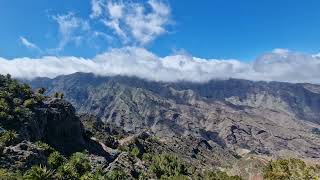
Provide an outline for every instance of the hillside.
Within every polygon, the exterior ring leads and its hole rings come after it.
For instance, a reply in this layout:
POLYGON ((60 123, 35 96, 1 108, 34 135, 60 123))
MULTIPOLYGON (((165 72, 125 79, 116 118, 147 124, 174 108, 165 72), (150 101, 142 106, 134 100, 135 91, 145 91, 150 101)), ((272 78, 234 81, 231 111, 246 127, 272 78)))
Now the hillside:
POLYGON ((320 96, 319 92, 320 86, 309 84, 295 84, 276 82, 256 82, 236 79, 224 80, 215 80, 205 83, 177 82, 176 83, 154 82, 132 77, 97 77, 92 74, 77 73, 66 76, 60 76, 54 79, 39 78, 30 82, 34 88, 45 87, 48 95, 57 92, 63 92, 67 100, 71 102, 80 113, 93 113, 104 121, 115 125, 132 134, 149 131, 164 139, 171 139, 171 137, 185 137, 192 136, 204 139, 210 143, 216 144, 220 147, 234 152, 241 156, 248 153, 252 153, 270 157, 290 156, 311 159, 317 162, 320 157, 320 138, 319 134, 320 124, 320 96))
POLYGON ((63 99, 63 94, 59 93, 49 96, 43 95, 46 89, 40 88, 33 92, 27 84, 21 84, 16 80, 11 79, 10 75, 4 76, 0 75, 0 179, 18 179, 37 180, 60 179, 64 180, 77 179, 161 179, 210 179, 214 178, 223 179, 242 179, 237 176, 230 176, 217 168, 230 166, 237 159, 229 152, 216 145, 210 145, 207 141, 191 137, 182 139, 174 138, 177 144, 162 141, 148 132, 132 135, 114 125, 102 122, 98 117, 88 114, 76 115, 75 109, 70 103, 63 99), (197 148, 196 153, 193 147, 197 148))
MULTIPOLYGON (((283 116, 284 112, 265 107, 233 104, 228 100, 222 101, 222 94, 202 96, 203 90, 196 84, 181 83, 171 84, 150 82, 134 78, 121 77, 97 78, 90 74, 77 74, 58 78, 60 83, 65 82, 71 77, 68 83, 63 83, 58 86, 57 79, 38 79, 32 83, 48 88, 47 94, 45 88, 38 88, 33 91, 27 84, 21 84, 17 81, 11 79, 10 75, 0 77, 0 179, 30 179, 34 180, 47 179, 203 179, 207 180, 244 179, 311 179, 320 178, 320 169, 316 150, 302 149, 301 143, 310 143, 305 147, 311 149, 317 145, 319 133, 314 119, 299 119, 299 115, 287 114, 288 119, 279 121, 278 114, 283 116), (71 98, 80 97, 82 93, 87 94, 87 98, 82 102, 101 102, 93 107, 88 104, 77 104, 77 99, 71 98), (285 132, 282 136, 269 135, 273 131, 272 127, 285 132), (99 113, 101 108, 105 112, 112 108, 112 116, 108 118, 99 113), (301 135, 296 139, 286 139, 285 135, 301 135), (260 112, 272 113, 276 119, 271 122, 271 117, 260 112), (58 91, 55 87, 67 88, 64 94, 58 91), (256 133, 254 126, 266 129, 256 133), (70 99, 76 108, 68 102, 65 98, 70 99), (287 122, 287 127, 281 125, 282 121, 287 122), (302 131, 290 132, 299 128, 302 131), (79 94, 69 93, 70 90, 79 94), (151 114, 155 118, 148 118, 151 114), (301 160, 291 157, 299 157, 301 160), (187 84, 189 89, 185 89, 187 84)), ((294 85, 290 86, 302 86, 317 94, 317 85, 294 85)), ((238 80, 219 81, 219 83, 247 83, 254 84, 254 82, 238 80)))

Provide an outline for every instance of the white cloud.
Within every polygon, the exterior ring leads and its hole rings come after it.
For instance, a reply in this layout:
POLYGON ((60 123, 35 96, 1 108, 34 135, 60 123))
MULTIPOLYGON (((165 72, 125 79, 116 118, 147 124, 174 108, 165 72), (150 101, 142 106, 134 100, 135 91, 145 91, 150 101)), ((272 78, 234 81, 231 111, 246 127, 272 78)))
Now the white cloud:
POLYGON ((285 57, 282 52, 272 51, 261 56, 251 63, 247 63, 236 60, 227 60, 205 59, 198 58, 187 55, 172 55, 164 57, 159 57, 148 51, 142 48, 127 47, 119 49, 112 49, 91 59, 87 59, 74 57, 45 57, 37 59, 25 58, 8 59, 0 58, 0 72, 4 74, 9 73, 15 77, 32 79, 39 76, 52 78, 60 75, 64 75, 79 72, 91 72, 97 75, 105 76, 120 75, 135 76, 156 81, 166 81, 170 82, 183 80, 197 82, 204 82, 213 79, 219 79, 236 78, 252 80, 278 81, 320 83, 320 58, 311 55, 292 52, 287 52, 285 57))
POLYGON ((23 45, 29 49, 33 49, 38 51, 41 52, 41 49, 35 44, 29 41, 29 40, 22 36, 20 36, 20 41, 22 44, 23 45))
POLYGON ((102 4, 104 3, 100 0, 91 0, 91 5, 92 13, 90 14, 90 18, 92 18, 92 19, 97 17, 101 15, 103 13, 103 9, 102 4))
POLYGON ((67 44, 72 42, 78 45, 82 42, 81 41, 83 35, 90 30, 90 26, 88 22, 82 19, 75 16, 75 14, 70 12, 70 13, 62 15, 53 16, 53 19, 58 23, 59 27, 60 41, 58 47, 53 50, 57 51, 61 51, 67 44))
POLYGON ((170 20, 171 11, 169 6, 161 1, 157 0, 148 0, 147 3, 140 3, 131 1, 126 2, 120 1, 114 1, 92 0, 92 12, 91 17, 98 18, 121 39, 124 44, 131 43, 141 45, 145 45, 149 43, 159 36, 167 32, 165 27, 169 24, 170 20))

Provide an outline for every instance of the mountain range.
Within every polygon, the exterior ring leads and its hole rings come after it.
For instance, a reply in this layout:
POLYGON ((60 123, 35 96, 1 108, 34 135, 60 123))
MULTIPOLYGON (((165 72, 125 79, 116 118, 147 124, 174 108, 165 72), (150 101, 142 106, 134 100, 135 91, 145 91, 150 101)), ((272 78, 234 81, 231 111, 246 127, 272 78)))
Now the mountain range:
POLYGON ((246 179, 253 180, 304 179, 320 179, 320 123, 319 119, 320 107, 320 86, 313 84, 253 81, 237 79, 213 80, 202 83, 181 81, 177 82, 169 82, 151 81, 135 77, 119 76, 98 76, 88 73, 76 73, 57 77, 52 79, 39 77, 30 81, 13 79, 10 75, 0 75, 0 179, 22 179, 39 180, 46 179, 77 180, 96 179, 100 180, 139 179, 173 179, 235 180, 246 179))
POLYGON ((278 82, 257 82, 237 79, 219 80, 213 80, 204 83, 182 82, 160 82, 150 81, 134 77, 117 76, 103 77, 88 73, 77 73, 69 75, 61 76, 53 79, 45 78, 37 78, 29 82, 34 89, 41 87, 46 88, 48 95, 58 92, 64 93, 66 99, 72 103, 78 113, 90 113, 100 118, 103 122, 110 123, 122 128, 128 133, 135 134, 147 131, 169 141, 174 138, 182 138, 190 136, 200 138, 240 156, 250 153, 271 157, 289 156, 315 160, 320 159, 320 86, 312 84, 297 84, 278 82))

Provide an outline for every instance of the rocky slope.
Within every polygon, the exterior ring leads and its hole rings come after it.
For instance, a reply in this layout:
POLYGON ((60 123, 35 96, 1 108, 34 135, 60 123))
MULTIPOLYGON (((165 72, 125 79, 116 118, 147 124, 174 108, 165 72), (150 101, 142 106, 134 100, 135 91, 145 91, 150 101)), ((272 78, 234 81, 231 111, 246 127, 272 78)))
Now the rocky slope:
POLYGON ((52 180, 53 179, 69 180, 88 179, 182 179, 213 179, 210 177, 217 177, 225 179, 241 179, 237 176, 230 176, 223 172, 218 170, 219 167, 230 167, 236 159, 236 155, 217 144, 192 136, 181 138, 170 138, 170 141, 164 141, 148 132, 133 134, 111 124, 102 122, 100 118, 89 114, 75 115, 75 109, 68 101, 64 100, 62 94, 57 94, 53 97, 43 95, 45 89, 37 89, 34 93, 27 84, 21 84, 7 76, 0 75, 0 179, 52 180))
POLYGON ((10 79, 10 76, 6 77, 0 75, 0 152, 0 168, 6 168, 14 170, 24 170, 29 168, 35 164, 45 164, 48 153, 49 146, 62 154, 68 156, 73 153, 85 150, 94 155, 98 156, 102 156, 108 160, 113 159, 102 147, 98 142, 92 140, 88 137, 79 117, 75 113, 75 108, 68 102, 59 98, 46 97, 39 93, 32 92, 28 85, 20 84, 16 81, 10 79))
POLYGON ((47 89, 47 93, 63 92, 66 98, 74 105, 78 112, 85 113, 89 112, 94 114, 104 121, 123 128, 126 132, 134 134, 149 131, 168 141, 172 141, 173 137, 186 137, 191 136, 203 139, 220 147, 234 152, 241 156, 250 152, 271 157, 286 156, 296 156, 302 158, 311 158, 317 161, 320 157, 320 86, 309 84, 295 84, 275 82, 255 82, 235 79, 225 80, 215 80, 202 84, 186 82, 169 83, 161 82, 152 82, 133 77, 97 77, 92 74, 76 73, 71 75, 61 76, 54 79, 39 78, 30 82, 34 88, 43 87, 47 89))

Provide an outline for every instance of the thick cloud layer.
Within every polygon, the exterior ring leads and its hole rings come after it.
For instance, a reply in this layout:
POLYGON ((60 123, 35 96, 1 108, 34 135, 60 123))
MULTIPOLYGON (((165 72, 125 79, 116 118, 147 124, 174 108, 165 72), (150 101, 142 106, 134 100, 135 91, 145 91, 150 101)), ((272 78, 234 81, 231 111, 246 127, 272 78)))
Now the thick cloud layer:
POLYGON ((149 80, 162 81, 167 81, 169 82, 182 80, 196 82, 204 82, 213 79, 220 79, 235 78, 255 80, 295 82, 299 82, 320 83, 320 60, 319 56, 292 52, 285 50, 278 49, 259 57, 254 61, 250 63, 242 62, 238 60, 227 60, 205 59, 198 58, 187 55, 174 55, 163 57, 159 57, 148 51, 142 48, 127 47, 119 49, 113 49, 103 54, 98 55, 92 59, 88 59, 73 57, 58 57, 48 56, 37 59, 25 58, 17 58, 11 60, 0 58, 0 73, 4 75, 8 73, 15 77, 20 78, 31 79, 37 77, 47 77, 52 78, 60 75, 64 75, 79 72, 91 72, 97 75, 104 76, 120 75, 135 76, 149 80))

